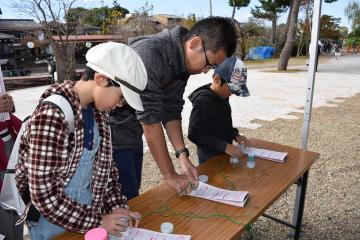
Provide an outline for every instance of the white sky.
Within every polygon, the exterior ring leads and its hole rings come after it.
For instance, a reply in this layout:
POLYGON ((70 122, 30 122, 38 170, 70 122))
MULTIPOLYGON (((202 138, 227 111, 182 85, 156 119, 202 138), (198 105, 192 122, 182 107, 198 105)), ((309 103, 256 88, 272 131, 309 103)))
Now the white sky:
MULTIPOLYGON (((194 12, 198 16, 209 17, 209 0, 165 0, 148 0, 147 3, 154 5, 153 14, 162 13, 179 15, 185 17, 194 12)), ((322 4, 322 14, 330 15, 334 17, 341 18, 341 25, 350 28, 350 24, 344 14, 344 10, 347 3, 354 0, 338 0, 337 2, 329 4, 325 3, 322 4)), ((228 0, 212 0, 213 15, 224 16, 230 17, 232 13, 232 9, 228 4, 228 0)), ((8 1, 4 0, 0 0, 1 4, 0 5, 3 13, 0 17, 3 18, 29 18, 29 16, 25 16, 18 12, 18 10, 10 7, 8 1)), ((251 8, 259 4, 258 0, 251 0, 249 7, 238 9, 235 16, 238 21, 245 22, 251 16, 250 11, 251 8)), ((118 0, 117 2, 123 7, 127 8, 131 12, 138 9, 146 3, 146 0, 118 0)), ((112 6, 113 0, 78 0, 78 5, 85 7, 98 7, 103 5, 112 6)), ((286 14, 284 14, 279 20, 280 23, 286 21, 286 14)))

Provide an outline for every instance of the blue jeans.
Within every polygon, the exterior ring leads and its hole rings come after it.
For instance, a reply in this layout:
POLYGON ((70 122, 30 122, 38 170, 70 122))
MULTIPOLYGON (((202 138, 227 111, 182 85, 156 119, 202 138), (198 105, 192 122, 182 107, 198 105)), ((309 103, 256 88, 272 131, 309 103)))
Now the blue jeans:
POLYGON ((201 164, 205 162, 209 159, 210 159, 215 156, 221 154, 222 152, 215 151, 210 149, 198 148, 197 149, 198 160, 199 164, 201 164))
POLYGON ((143 157, 143 147, 135 149, 115 149, 113 152, 113 157, 117 167, 119 171, 119 182, 122 186, 122 192, 129 200, 139 195, 139 191, 141 184, 141 180, 143 157))

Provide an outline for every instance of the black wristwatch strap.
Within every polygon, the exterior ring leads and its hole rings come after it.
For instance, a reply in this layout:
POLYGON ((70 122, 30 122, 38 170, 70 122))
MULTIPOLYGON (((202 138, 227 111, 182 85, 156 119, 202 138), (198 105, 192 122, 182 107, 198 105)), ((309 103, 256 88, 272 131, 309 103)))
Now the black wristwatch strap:
POLYGON ((182 153, 184 153, 188 156, 186 157, 189 157, 189 152, 188 148, 185 147, 185 148, 180 149, 175 151, 175 154, 176 158, 179 158, 182 153))

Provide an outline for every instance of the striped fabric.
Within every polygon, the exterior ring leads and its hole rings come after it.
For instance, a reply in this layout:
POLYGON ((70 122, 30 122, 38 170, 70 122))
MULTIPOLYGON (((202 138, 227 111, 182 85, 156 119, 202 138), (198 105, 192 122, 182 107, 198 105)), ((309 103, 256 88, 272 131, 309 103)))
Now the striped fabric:
MULTIPOLYGON (((80 101, 73 87, 75 83, 68 81, 61 84, 56 84, 52 86, 42 95, 41 100, 54 93, 61 94, 69 100, 74 111, 75 119, 75 131, 73 136, 69 135, 68 125, 61 110, 55 106, 48 104, 39 105, 30 118, 20 143, 20 156, 19 163, 16 167, 16 179, 19 193, 23 194, 27 186, 29 186, 32 203, 47 220, 70 231, 83 232, 100 225, 103 213, 110 213, 112 209, 121 207, 128 208, 126 197, 121 194, 121 185, 117 182, 118 172, 112 159, 112 153, 110 131, 108 124, 108 114, 94 110, 95 117, 101 138, 101 145, 94 161, 91 185, 93 194, 91 206, 79 204, 68 197, 63 190, 74 174, 83 150, 84 132, 80 101)), ((25 211, 20 221, 26 220, 27 211, 25 211)))
POLYGON ((11 135, 8 129, 6 128, 0 131, 0 138, 1 138, 3 142, 5 142, 11 139, 12 136, 11 135))

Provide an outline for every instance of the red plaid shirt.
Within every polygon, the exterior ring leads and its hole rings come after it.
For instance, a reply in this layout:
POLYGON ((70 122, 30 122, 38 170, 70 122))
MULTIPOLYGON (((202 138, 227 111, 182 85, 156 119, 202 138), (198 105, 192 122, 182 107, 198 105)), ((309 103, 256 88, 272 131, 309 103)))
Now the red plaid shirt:
MULTIPOLYGON (((103 213, 110 213, 112 209, 121 207, 127 208, 127 198, 121 194, 121 185, 117 182, 118 172, 112 157, 111 136, 108 124, 108 114, 95 110, 95 117, 101 138, 101 143, 95 158, 91 181, 92 193, 92 206, 86 205, 74 201, 65 193, 64 189, 74 174, 83 151, 84 131, 80 100, 73 87, 75 83, 67 81, 62 84, 53 85, 42 95, 41 100, 52 94, 57 93, 67 97, 74 111, 75 117, 75 129, 73 138, 69 138, 69 127, 64 115, 60 109, 50 104, 39 104, 29 120, 20 142, 20 157, 19 162, 16 166, 16 179, 19 193, 23 194, 26 187, 29 186, 32 203, 47 220, 70 231, 83 232, 100 225, 103 213)), ((26 210, 22 219, 28 214, 26 210)))

